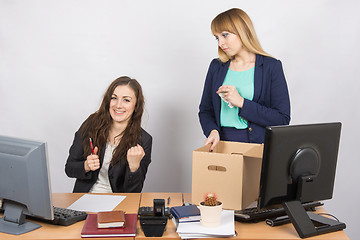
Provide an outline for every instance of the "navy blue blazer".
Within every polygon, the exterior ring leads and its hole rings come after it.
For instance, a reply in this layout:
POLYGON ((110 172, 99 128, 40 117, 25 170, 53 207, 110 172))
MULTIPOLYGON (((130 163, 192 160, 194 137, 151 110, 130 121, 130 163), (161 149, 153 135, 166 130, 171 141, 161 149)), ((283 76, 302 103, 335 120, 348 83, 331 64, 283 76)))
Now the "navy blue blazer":
MULTIPOLYGON (((265 126, 288 125, 290 121, 290 100, 286 81, 283 70, 281 61, 273 58, 260 55, 256 55, 254 79, 254 95, 252 101, 245 99, 243 108, 239 109, 239 116, 248 121, 249 141, 252 143, 263 143, 265 134, 265 126)), ((216 92, 223 83, 231 61, 224 63, 217 59, 213 59, 209 67, 204 86, 203 93, 199 107, 199 118, 201 126, 206 137, 208 137, 211 131, 215 129, 221 134, 220 118, 221 100, 216 92)))

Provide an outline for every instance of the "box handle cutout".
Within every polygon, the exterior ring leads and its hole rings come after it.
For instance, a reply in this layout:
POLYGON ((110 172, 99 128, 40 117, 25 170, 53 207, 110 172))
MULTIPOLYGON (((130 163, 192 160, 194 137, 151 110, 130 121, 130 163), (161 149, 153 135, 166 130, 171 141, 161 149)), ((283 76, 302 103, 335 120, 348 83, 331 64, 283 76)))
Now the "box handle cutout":
POLYGON ((243 155, 243 153, 231 153, 231 155, 243 155))
POLYGON ((226 168, 222 166, 210 165, 208 166, 208 170, 213 171, 217 171, 226 172, 226 168))

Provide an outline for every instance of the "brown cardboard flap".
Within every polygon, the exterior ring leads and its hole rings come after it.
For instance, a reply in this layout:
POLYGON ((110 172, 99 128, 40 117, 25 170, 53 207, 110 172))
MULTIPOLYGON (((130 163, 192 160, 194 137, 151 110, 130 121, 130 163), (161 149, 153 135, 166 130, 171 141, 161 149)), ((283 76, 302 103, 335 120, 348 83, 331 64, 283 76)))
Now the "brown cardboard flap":
POLYGON ((201 152, 210 152, 210 144, 206 144, 208 145, 205 145, 199 148, 194 150, 194 151, 201 152))
POLYGON ((243 170, 244 178, 242 189, 243 191, 243 197, 242 201, 243 207, 246 207, 258 199, 260 182, 260 176, 262 163, 262 159, 260 158, 245 157, 244 160, 243 170))
POLYGON ((263 149, 264 145, 262 144, 257 144, 255 145, 243 154, 245 155, 245 156, 257 158, 262 158, 263 153, 263 149))
POLYGON ((241 153, 229 153, 232 155, 239 155, 243 156, 245 154, 241 153))

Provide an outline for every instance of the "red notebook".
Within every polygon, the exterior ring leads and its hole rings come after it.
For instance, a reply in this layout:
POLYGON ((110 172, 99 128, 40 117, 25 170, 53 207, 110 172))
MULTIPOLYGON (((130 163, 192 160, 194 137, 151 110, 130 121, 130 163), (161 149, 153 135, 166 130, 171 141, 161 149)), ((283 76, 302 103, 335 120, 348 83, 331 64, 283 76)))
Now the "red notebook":
POLYGON ((82 238, 101 237, 129 237, 136 236, 137 216, 137 214, 125 214, 126 227, 99 228, 97 226, 97 214, 88 214, 82 230, 81 235, 82 238))

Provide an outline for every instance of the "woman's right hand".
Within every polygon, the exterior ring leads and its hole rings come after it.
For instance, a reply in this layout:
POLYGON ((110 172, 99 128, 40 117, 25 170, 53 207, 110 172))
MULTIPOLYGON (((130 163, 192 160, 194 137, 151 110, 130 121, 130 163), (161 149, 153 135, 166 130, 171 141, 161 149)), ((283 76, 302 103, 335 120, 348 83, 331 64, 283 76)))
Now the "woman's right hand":
POLYGON ((97 156, 98 148, 99 147, 95 147, 94 150, 94 154, 89 155, 84 163, 85 172, 94 171, 100 168, 100 162, 98 154, 97 156))
POLYGON ((220 140, 220 136, 218 131, 214 129, 214 130, 211 131, 208 137, 205 141, 205 145, 210 144, 211 144, 210 147, 209 151, 212 152, 215 147, 220 140))

